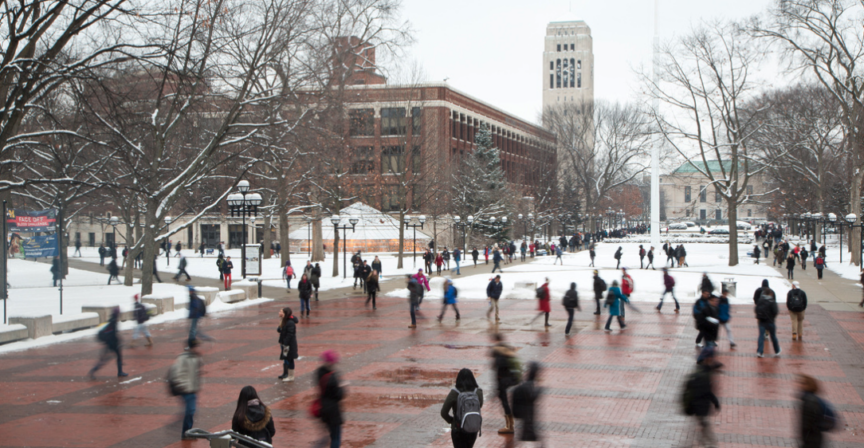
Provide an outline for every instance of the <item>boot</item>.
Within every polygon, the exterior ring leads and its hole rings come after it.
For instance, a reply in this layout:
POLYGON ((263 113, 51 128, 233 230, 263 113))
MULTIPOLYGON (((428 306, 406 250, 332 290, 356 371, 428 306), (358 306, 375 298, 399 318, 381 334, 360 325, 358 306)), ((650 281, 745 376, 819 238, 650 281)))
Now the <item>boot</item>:
POLYGON ((505 415, 505 427, 498 430, 499 435, 500 434, 513 434, 514 432, 514 426, 513 417, 510 415, 505 415))
POLYGON ((153 345, 153 343, 151 337, 147 337, 146 340, 147 338, 147 346, 149 347, 153 345))
POLYGON ((288 371, 287 366, 283 364, 283 374, 278 377, 278 379, 283 380, 283 381, 288 377, 289 373, 288 374, 289 370, 288 371))
POLYGON ((283 378, 283 382, 293 382, 294 380, 294 369, 287 369, 287 372, 286 377, 283 378))

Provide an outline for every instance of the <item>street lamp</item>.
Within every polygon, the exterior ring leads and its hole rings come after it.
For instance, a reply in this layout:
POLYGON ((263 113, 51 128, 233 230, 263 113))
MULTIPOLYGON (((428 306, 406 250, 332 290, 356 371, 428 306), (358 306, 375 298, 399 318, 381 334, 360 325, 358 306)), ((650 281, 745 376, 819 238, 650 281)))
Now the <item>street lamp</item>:
MULTIPOLYGON (((166 225, 166 235, 165 244, 166 252, 165 250, 166 256, 166 266, 170 266, 170 243, 168 239, 170 235, 170 225, 173 219, 169 216, 167 216, 163 219, 166 225)), ((115 244, 116 247, 116 241, 115 244)))
POLYGON ((496 233, 498 233, 505 227, 506 227, 508 219, 507 216, 502 216, 496 223, 496 218, 494 217, 489 217, 490 225, 491 226, 496 229, 496 233))
POLYGON ((474 219, 473 215, 468 216, 465 223, 461 222, 461 218, 458 215, 453 217, 454 225, 457 229, 462 231, 463 240, 461 245, 464 254, 466 252, 467 240, 466 242, 467 236, 466 232, 468 228, 473 225, 474 219))
POLYGON ((404 222, 405 228, 412 228, 413 232, 413 242, 412 251, 413 265, 416 269, 416 228, 419 227, 422 229, 425 226, 426 216, 421 214, 418 218, 419 224, 411 224, 411 217, 405 214, 404 218, 404 222))
POLYGON ((116 248, 117 241, 116 234, 116 227, 119 222, 119 218, 117 216, 113 216, 109 218, 109 224, 112 225, 113 229, 113 244, 116 248))
MULTIPOLYGON (((308 251, 310 259, 311 261, 311 224, 313 220, 311 217, 307 216, 303 216, 303 218, 307 225, 307 241, 308 251)), ((289 246, 289 250, 290 252, 290 248, 289 246)))
POLYGON ((247 180, 242 180, 237 183, 237 188, 239 192, 228 195, 227 201, 232 217, 242 216, 241 267, 242 278, 246 278, 246 244, 248 241, 245 221, 246 215, 254 218, 257 214, 257 208, 262 202, 262 198, 260 194, 254 193, 249 194, 250 184, 247 180))
MULTIPOLYGON (((850 229, 857 227, 861 229, 861 235, 863 239, 864 237, 864 223, 857 225, 854 224, 858 217, 853 213, 849 213, 851 214, 846 215, 845 219, 849 225, 850 229)), ((859 244, 861 245, 860 252, 861 255, 864 255, 864 244, 859 244)), ((851 231, 850 233, 850 247, 851 245, 851 231)), ((864 263, 859 262, 859 264, 864 265, 864 263)), ((841 251, 842 254, 842 248, 841 251)))
POLYGON ((838 229, 839 234, 840 248, 840 262, 842 265, 842 256, 843 250, 842 250, 843 222, 842 220, 838 220, 836 215, 833 213, 828 213, 828 220, 832 226, 839 226, 839 231, 838 229))
MULTIPOLYGON (((347 229, 350 228, 354 233, 356 225, 359 221, 357 218, 350 218, 349 221, 350 225, 344 225, 340 226, 341 218, 339 215, 333 215, 330 220, 334 227, 334 231, 338 233, 339 229, 343 231, 343 279, 347 278, 347 229)), ((338 244, 335 248, 336 252, 334 262, 335 264, 338 260, 338 244)))

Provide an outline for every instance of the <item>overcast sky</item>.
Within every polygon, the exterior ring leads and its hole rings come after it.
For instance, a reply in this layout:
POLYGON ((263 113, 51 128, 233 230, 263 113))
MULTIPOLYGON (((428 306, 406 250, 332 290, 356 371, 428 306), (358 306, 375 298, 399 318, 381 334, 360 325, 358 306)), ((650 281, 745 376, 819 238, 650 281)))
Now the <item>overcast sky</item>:
MULTIPOLYGON (((551 21, 584 20, 592 30, 595 65, 595 98, 616 101, 626 101, 634 98, 639 86, 633 70, 644 65, 650 70, 653 33, 653 0, 590 1, 586 0, 403 0, 402 16, 410 21, 415 31, 415 45, 408 50, 409 56, 422 67, 430 81, 440 82, 445 78, 455 88, 530 121, 536 121, 541 108, 542 96, 542 56, 546 24, 551 21)), ((685 33, 701 20, 745 18, 760 12, 772 4, 774 0, 660 0, 659 28, 662 41, 685 33)))

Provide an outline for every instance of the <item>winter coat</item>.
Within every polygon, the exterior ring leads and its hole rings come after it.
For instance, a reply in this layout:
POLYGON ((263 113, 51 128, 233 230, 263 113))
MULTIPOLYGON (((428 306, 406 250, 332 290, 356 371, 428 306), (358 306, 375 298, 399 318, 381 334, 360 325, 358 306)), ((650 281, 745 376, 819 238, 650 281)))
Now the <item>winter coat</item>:
POLYGON ((809 392, 805 392, 801 394, 800 425, 800 448, 821 448, 823 445, 823 438, 821 428, 822 421, 824 417, 824 413, 821 402, 817 396, 809 392))
POLYGON ((313 289, 311 282, 307 280, 305 281, 301 280, 297 286, 299 294, 299 298, 307 300, 311 297, 313 289))
POLYGON ((600 275, 595 275, 593 278, 593 287, 595 294, 595 295, 600 296, 606 291, 605 282, 598 276, 600 275))
POLYGON ((719 320, 719 309, 707 303, 699 311, 696 316, 696 324, 697 328, 705 337, 708 341, 716 341, 719 329, 719 325, 706 320, 710 317, 719 320))
POLYGON ((802 312, 806 310, 807 306, 807 297, 805 292, 799 288, 788 291, 786 304, 789 311, 798 312, 802 312), (794 310, 790 304, 791 301, 794 296, 800 296, 803 303, 803 305, 794 310))
POLYGON ((344 397, 345 393, 344 389, 340 386, 337 374, 325 366, 321 366, 316 371, 315 377, 317 381, 316 387, 321 395, 320 400, 321 405, 320 412, 320 418, 325 424, 341 426, 343 422, 342 413, 340 406, 340 402, 344 397), (321 387, 322 380, 326 374, 330 374, 323 387, 323 392, 321 387))
POLYGON ((714 285, 711 281, 707 276, 703 276, 701 282, 700 291, 707 291, 711 294, 715 289, 714 285))
POLYGON ((616 260, 620 260, 622 256, 622 249, 620 248, 615 252, 614 257, 616 260))
POLYGON ((426 292, 431 290, 429 285, 428 278, 423 274, 418 272, 418 273, 413 276, 413 277, 419 285, 421 288, 420 293, 422 294, 422 288, 425 288, 426 292))
POLYGON ((579 302, 578 293, 575 288, 575 286, 571 286, 571 288, 566 292, 562 301, 565 307, 565 308, 569 308, 574 309, 579 308, 579 302))
POLYGON ((622 294, 620 288, 616 287, 610 287, 607 293, 615 297, 613 304, 611 306, 604 303, 604 308, 608 306, 610 310, 609 312, 611 316, 620 316, 621 314, 622 301, 628 303, 630 303, 626 296, 622 294))
POLYGON ((196 394, 200 389, 201 385, 200 374, 200 370, 203 364, 200 357, 191 351, 185 351, 178 356, 177 361, 180 366, 177 378, 177 388, 185 394, 196 394))
POLYGON ((653 249, 652 249, 648 251, 647 256, 649 260, 649 262, 653 262, 654 256, 653 249))
POLYGON ((479 253, 475 248, 472 252, 472 257, 475 262, 477 261, 479 256, 479 253))
POLYGON ((761 296, 762 296, 763 292, 770 291, 772 297, 777 297, 773 290, 769 288, 769 284, 767 279, 762 281, 762 286, 756 289, 754 293, 753 300, 754 304, 756 304, 761 296))
POLYGON ((439 267, 443 265, 444 261, 444 260, 441 254, 439 253, 435 259, 435 265, 439 267))
POLYGON ((134 303, 134 315, 135 319, 138 324, 142 324, 149 320, 149 316, 147 310, 145 306, 139 302, 134 303))
MULTIPOLYGON (((469 391, 458 391, 454 388, 452 388, 446 398, 440 412, 441 417, 451 426, 451 431, 463 431, 459 427, 460 422, 456 422, 455 415, 457 410, 456 408, 458 400, 459 392, 471 392, 469 391), (452 415, 450 415, 452 410, 452 415)), ((484 402, 482 389, 478 387, 476 391, 480 403, 481 409, 484 402)))
POLYGON ((194 292, 190 290, 189 310, 188 319, 198 319, 204 317, 206 310, 206 305, 204 301, 197 296, 194 292))
POLYGON ((111 277, 112 276, 117 276, 119 273, 119 267, 117 266, 116 259, 112 259, 109 264, 107 269, 111 277))
POLYGON ((664 286, 666 290, 671 290, 674 288, 675 284, 674 278, 671 277, 668 273, 669 272, 664 272, 664 276, 663 278, 664 282, 664 286))
POLYGON ((453 251, 453 258, 456 263, 461 262, 461 251, 457 249, 453 251))
POLYGON ((515 377, 512 371, 513 364, 510 360, 516 356, 515 350, 511 347, 499 341, 493 348, 491 352, 497 389, 505 389, 518 384, 519 378, 515 377))
POLYGON ((497 282, 497 284, 494 279, 489 282, 487 286, 487 297, 497 300, 500 299, 501 293, 502 295, 503 285, 501 282, 497 282))
POLYGON ((279 332, 279 340, 280 346, 289 346, 287 357, 280 352, 280 360, 289 359, 296 359, 299 357, 296 333, 296 325, 299 321, 297 317, 292 315, 289 319, 287 319, 285 327, 277 327, 277 332, 279 332))
POLYGON ((520 412, 522 422, 519 440, 524 441, 538 441, 538 435, 535 426, 536 419, 535 417, 537 404, 542 388, 536 386, 534 381, 527 381, 520 386, 526 392, 523 396, 525 399, 523 403, 520 403, 521 407, 520 412))
POLYGON ((373 261, 371 265, 372 270, 376 271, 380 274, 383 274, 382 265, 383 264, 379 261, 373 261))
POLYGON ((368 293, 370 293, 380 291, 379 282, 377 278, 373 279, 371 275, 367 278, 366 283, 366 289, 368 293))
POLYGON ((714 393, 713 375, 714 369, 712 366, 702 365, 698 365, 696 375, 690 389, 691 395, 690 409, 694 415, 704 417, 710 414, 712 403, 718 411, 720 407, 719 401, 714 393))
POLYGON ((551 298, 549 289, 548 284, 544 284, 540 288, 542 292, 541 293, 538 299, 538 309, 539 311, 548 313, 551 312, 551 298))
POLYGON ((443 258, 445 261, 449 261, 450 259, 450 253, 449 251, 445 249, 442 254, 443 258))
POLYGON ((760 299, 756 306, 755 305, 754 312, 759 309, 760 305, 767 307, 768 315, 763 318, 759 318, 757 314, 757 320, 762 323, 774 323, 775 319, 779 312, 776 300, 771 300, 766 298, 764 299, 760 299), (761 302, 764 301, 768 301, 768 305, 762 305, 761 302))
POLYGON ((501 251, 495 250, 493 254, 493 261, 497 263, 501 263, 499 262, 502 261, 503 258, 500 252, 501 251))
POLYGON ((232 271, 233 267, 233 262, 229 261, 227 259, 223 261, 222 266, 222 270, 223 274, 230 275, 232 271))
POLYGON ((446 287, 446 290, 444 296, 444 304, 457 304, 457 291, 455 287, 451 284, 446 287))
POLYGON ((107 324, 99 332, 102 336, 102 341, 112 350, 119 348, 120 343, 119 335, 117 329, 119 316, 112 313, 107 324))
POLYGON ((420 304, 420 299, 422 296, 422 286, 417 282, 416 278, 412 278, 409 282, 407 287, 409 291, 409 301, 412 306, 416 306, 420 304))
POLYGON ((788 257, 786 260, 786 268, 789 269, 794 269, 796 263, 794 257, 788 257))
MULTIPOLYGON (((247 408, 245 419, 242 424, 238 425, 232 421, 232 430, 238 433, 263 442, 272 443, 272 439, 275 434, 275 428, 270 409, 263 405, 259 404, 247 408)), ((237 444, 244 447, 249 446, 241 441, 237 444)))
POLYGON ((621 287, 621 293, 629 297, 632 293, 634 289, 634 283, 632 278, 629 274, 625 274, 622 276, 621 287))
POLYGON ((721 299, 718 306, 719 314, 718 320, 719 319, 721 323, 726 323, 731 319, 730 310, 730 304, 728 298, 722 296, 718 299, 721 299))
POLYGON ((319 280, 321 276, 321 271, 320 267, 316 266, 317 267, 313 267, 311 274, 307 277, 310 281, 310 283, 316 288, 320 287, 319 286, 319 280))

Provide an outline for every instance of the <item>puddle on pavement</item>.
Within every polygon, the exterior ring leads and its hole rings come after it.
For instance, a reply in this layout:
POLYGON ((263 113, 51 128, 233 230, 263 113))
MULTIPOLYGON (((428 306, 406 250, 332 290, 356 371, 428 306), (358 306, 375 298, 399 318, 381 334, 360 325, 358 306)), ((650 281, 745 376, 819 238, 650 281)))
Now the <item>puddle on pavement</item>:
POLYGON ((441 398, 438 396, 432 396, 413 394, 399 395, 393 394, 391 395, 384 395, 378 396, 375 400, 375 404, 382 405, 408 406, 418 408, 424 408, 441 403, 441 398))
MULTIPOLYGON (((422 387, 446 387, 453 384, 460 369, 456 368, 448 369, 427 369, 419 367, 404 367, 393 370, 381 371, 374 375, 375 378, 389 382, 418 384, 422 387)), ((479 375, 479 371, 474 371, 475 376, 479 375)))

